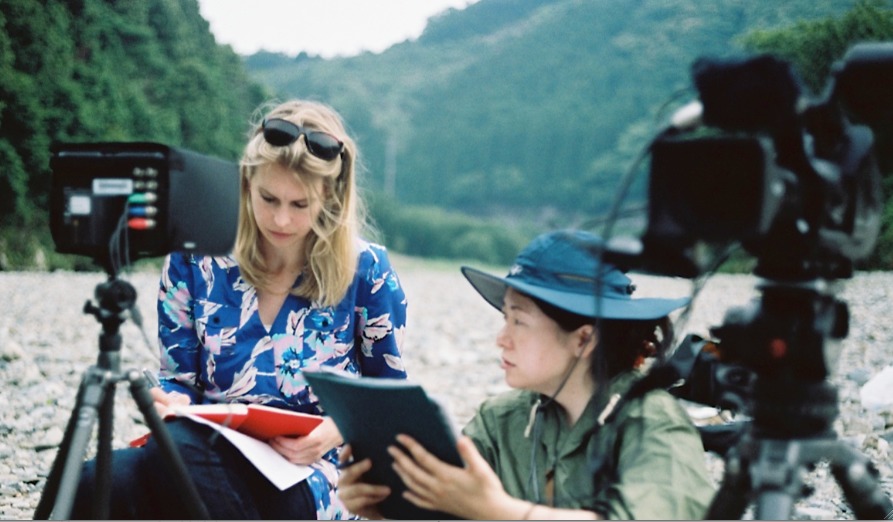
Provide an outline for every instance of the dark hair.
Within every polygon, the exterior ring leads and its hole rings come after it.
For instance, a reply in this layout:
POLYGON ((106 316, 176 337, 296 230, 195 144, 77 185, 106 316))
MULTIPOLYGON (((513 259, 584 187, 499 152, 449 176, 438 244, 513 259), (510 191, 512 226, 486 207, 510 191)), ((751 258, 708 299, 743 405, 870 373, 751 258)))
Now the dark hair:
POLYGON ((559 327, 566 332, 571 332, 584 325, 593 323, 593 319, 586 316, 576 314, 553 305, 542 300, 531 296, 527 294, 523 294, 533 301, 538 308, 547 316, 558 323, 559 327))
POLYGON ((654 357, 663 358, 672 340, 672 324, 668 317, 654 320, 599 320, 597 326, 599 341, 599 348, 595 353, 595 359, 592 369, 597 382, 602 382, 612 378, 622 372, 639 366, 645 358, 654 357))
POLYGON ((597 319, 573 313, 550 304, 540 299, 529 296, 544 314, 556 322, 563 331, 570 332, 586 324, 594 324, 598 333, 598 349, 594 351, 592 371, 597 383, 602 383, 625 371, 638 366, 644 358, 664 355, 672 339, 672 324, 668 317, 652 320, 615 320, 597 319))

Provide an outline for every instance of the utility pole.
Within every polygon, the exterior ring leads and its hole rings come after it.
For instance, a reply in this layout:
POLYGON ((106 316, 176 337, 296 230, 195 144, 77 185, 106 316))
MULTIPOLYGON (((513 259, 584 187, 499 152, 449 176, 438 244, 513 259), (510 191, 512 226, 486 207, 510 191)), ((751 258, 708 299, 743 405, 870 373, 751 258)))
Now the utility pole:
POLYGON ((393 133, 389 133, 386 140, 385 149, 384 185, 384 193, 392 197, 396 198, 396 181, 397 167, 396 163, 397 149, 397 141, 396 137, 393 133))

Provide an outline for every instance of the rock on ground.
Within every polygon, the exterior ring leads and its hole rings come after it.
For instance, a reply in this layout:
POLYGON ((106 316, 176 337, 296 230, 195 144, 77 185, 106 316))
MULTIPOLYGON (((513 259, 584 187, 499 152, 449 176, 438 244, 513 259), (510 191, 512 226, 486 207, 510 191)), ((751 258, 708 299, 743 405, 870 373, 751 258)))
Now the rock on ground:
MULTIPOLYGON (((106 276, 96 273, 0 273, 0 288, 5 310, 0 319, 0 402, 6 406, 0 413, 0 519, 31 519, 73 407, 76 390, 86 369, 97 362, 100 325, 94 317, 83 313, 83 306, 106 276)), ((483 399, 506 389, 498 364, 499 351, 494 342, 502 317, 477 295, 455 267, 438 269, 411 259, 395 258, 409 301, 409 323, 403 352, 410 377, 423 384, 430 393, 445 401, 458 427, 467 422, 483 399)), ((861 405, 859 390, 864 383, 893 362, 893 332, 888 315, 893 289, 893 273, 866 273, 845 282, 838 295, 847 302, 852 317, 849 334, 841 344, 838 370, 830 380, 839 388, 841 414, 835 425, 841 439, 869 457, 879 468, 882 488, 887 496, 893 495, 890 443, 893 439, 893 411, 868 410, 861 405)), ((136 288, 143 329, 130 319, 121 326, 123 341, 119 354, 121 369, 155 368, 158 364, 154 348, 157 274, 137 273, 124 276, 136 288)), ((720 324, 728 308, 743 305, 758 294, 754 277, 721 275, 709 279, 680 330, 706 334, 709 327, 720 324)), ((797 502, 795 519, 855 518, 824 462, 805 477, 813 493, 797 502)), ((147 431, 125 385, 115 387, 114 439, 116 447, 147 431)), ((638 295, 689 295, 692 282, 634 275, 639 287, 638 295)), ((723 461, 710 454, 705 456, 717 481, 722 475, 723 461)))

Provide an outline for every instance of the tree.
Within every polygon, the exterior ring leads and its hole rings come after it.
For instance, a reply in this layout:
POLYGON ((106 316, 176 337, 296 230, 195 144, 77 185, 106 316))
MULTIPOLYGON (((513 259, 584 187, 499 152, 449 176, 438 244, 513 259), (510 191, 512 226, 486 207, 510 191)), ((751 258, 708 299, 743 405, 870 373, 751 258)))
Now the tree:
MULTIPOLYGON (((3 0, 0 4, 0 163, 5 170, 0 179, 0 254, 14 248, 50 249, 50 245, 23 244, 15 239, 22 230, 40 231, 33 236, 48 242, 51 144, 58 142, 154 141, 232 160, 239 158, 250 115, 269 96, 267 90, 249 79, 241 61, 230 48, 216 45, 208 23, 201 17, 196 0, 43 0, 3 0)), ((8 259, 28 260, 33 255, 6 255, 8 259)))

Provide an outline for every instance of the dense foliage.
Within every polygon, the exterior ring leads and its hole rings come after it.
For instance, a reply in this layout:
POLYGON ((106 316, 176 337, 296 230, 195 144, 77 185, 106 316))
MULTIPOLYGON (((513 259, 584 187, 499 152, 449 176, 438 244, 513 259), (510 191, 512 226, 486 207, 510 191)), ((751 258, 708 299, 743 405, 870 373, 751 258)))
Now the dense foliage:
POLYGON ((389 196, 379 193, 370 195, 368 202, 373 225, 378 232, 378 239, 394 251, 418 257, 460 260, 474 260, 494 265, 508 265, 535 232, 524 227, 508 227, 438 207, 398 204, 389 196))
POLYGON ((49 244, 48 213, 50 145, 55 141, 155 141, 233 160, 238 158, 252 111, 269 95, 248 77, 239 58, 230 48, 217 45, 194 0, 3 0, 0 4, 0 164, 4 169, 0 181, 0 251, 4 265, 27 266, 33 254, 49 244))
POLYGON ((287 96, 309 96, 327 100, 344 112, 360 137, 372 178, 371 186, 409 204, 436 205, 482 215, 538 217, 561 215, 565 224, 605 212, 618 178, 667 112, 663 104, 672 104, 690 85, 689 70, 693 59, 704 54, 731 54, 744 52, 739 39, 753 29, 786 27, 798 21, 843 13, 851 2, 816 0, 791 0, 784 2, 660 0, 560 0, 542 3, 523 0, 483 0, 461 11, 448 11, 432 19, 420 39, 393 47, 386 52, 336 60, 289 59, 284 56, 277 67, 268 55, 263 62, 247 59, 252 75, 287 96))
MULTIPOLYGON (((500 218, 507 228, 528 222, 532 228, 576 225, 607 212, 622 174, 673 108, 696 96, 690 86, 690 66, 697 57, 772 52, 792 61, 811 89, 821 91, 831 66, 853 42, 893 39, 889 26, 890 4, 885 0, 854 1, 790 0, 784 2, 660 0, 559 0, 548 2, 517 0, 483 0, 461 11, 450 10, 432 19, 418 41, 400 43, 384 53, 332 60, 264 54, 246 59, 251 75, 287 96, 307 96, 329 101, 346 115, 360 139, 369 169, 368 187, 391 195, 401 205, 434 205, 475 215, 500 218)), ((646 179, 640 171, 628 205, 642 207, 646 179)), ((871 266, 893 268, 891 247, 882 244, 871 266)), ((893 245, 893 235, 888 231, 884 242, 893 245)))
MULTIPOLYGON (((364 189, 371 195, 371 212, 390 248, 414 255, 473 258, 505 264, 523 243, 542 228, 582 225, 606 213, 621 175, 672 109, 695 96, 690 87, 690 65, 699 56, 771 51, 793 62, 809 88, 820 92, 832 63, 855 41, 893 39, 891 0, 709 0, 551 0, 481 0, 463 10, 450 9, 431 19, 422 36, 379 53, 327 60, 302 53, 294 58, 264 51, 241 60, 229 47, 216 44, 195 0, 1 0, 0 5, 0 217, 0 268, 34 265, 34 252, 51 251, 47 222, 49 144, 55 141, 155 141, 236 160, 253 110, 270 98, 304 97, 326 101, 343 114, 362 151, 364 189)), ((869 267, 893 268, 893 227, 884 225, 882 241, 869 267)), ((892 131, 881 129, 878 134, 886 173, 893 169, 892 131)), ((641 168, 627 206, 644 209, 645 168, 641 168)), ((887 194, 893 193, 893 177, 886 176, 887 194)), ((888 205, 886 223, 893 223, 893 205, 888 205)))

